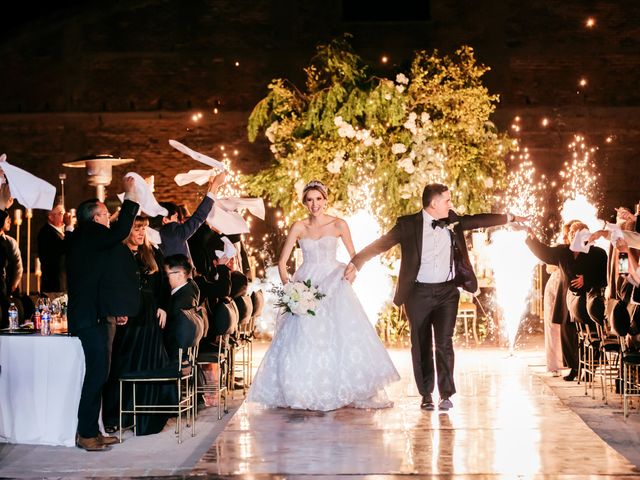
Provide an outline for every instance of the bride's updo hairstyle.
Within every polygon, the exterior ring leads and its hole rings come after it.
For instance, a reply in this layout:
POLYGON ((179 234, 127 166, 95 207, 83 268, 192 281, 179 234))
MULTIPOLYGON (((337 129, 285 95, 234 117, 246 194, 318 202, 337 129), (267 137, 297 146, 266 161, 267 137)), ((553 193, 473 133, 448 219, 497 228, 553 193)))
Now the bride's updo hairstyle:
POLYGON ((302 196, 302 202, 304 203, 306 200, 306 194, 311 190, 315 190, 319 192, 325 200, 329 197, 328 196, 327 190, 325 186, 321 181, 317 180, 313 180, 307 183, 303 189, 302 196))

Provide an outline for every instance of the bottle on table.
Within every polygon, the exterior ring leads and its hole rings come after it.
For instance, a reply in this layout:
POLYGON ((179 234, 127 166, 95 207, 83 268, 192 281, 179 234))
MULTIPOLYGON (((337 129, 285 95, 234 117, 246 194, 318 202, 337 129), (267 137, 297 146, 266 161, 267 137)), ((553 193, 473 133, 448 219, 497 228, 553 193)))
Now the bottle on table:
POLYGON ((51 317, 50 312, 48 306, 45 305, 41 312, 41 330, 40 328, 41 335, 51 335, 51 327, 50 323, 51 321, 51 317))
POLYGON ((8 309, 9 325, 9 329, 12 330, 16 330, 19 328, 18 311, 17 307, 16 307, 15 303, 11 302, 9 307, 8 309))
POLYGON ((41 314, 40 310, 36 308, 33 315, 33 325, 35 330, 40 330, 41 328, 41 314))

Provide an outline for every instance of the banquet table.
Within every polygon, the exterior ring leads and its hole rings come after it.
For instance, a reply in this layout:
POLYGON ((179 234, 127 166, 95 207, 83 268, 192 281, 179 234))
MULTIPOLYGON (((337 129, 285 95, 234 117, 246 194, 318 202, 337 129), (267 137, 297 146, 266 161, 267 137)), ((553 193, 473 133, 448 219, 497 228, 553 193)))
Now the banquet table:
POLYGON ((61 335, 42 336, 37 333, 26 334, 14 333, 0 334, 0 442, 32 444, 74 446, 77 423, 77 413, 85 369, 84 356, 80 340, 76 337, 61 335))

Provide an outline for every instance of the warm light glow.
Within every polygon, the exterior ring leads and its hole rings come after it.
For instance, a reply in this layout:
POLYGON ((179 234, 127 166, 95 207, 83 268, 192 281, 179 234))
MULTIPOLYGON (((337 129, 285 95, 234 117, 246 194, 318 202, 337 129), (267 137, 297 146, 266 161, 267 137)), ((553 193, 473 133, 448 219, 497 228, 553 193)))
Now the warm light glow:
POLYGON ((214 114, 218 114, 219 111, 218 108, 214 108, 213 111, 214 114))
POLYGON ((527 233, 523 231, 516 231, 503 230, 492 233, 491 242, 488 248, 495 280, 496 298, 502 312, 501 324, 506 334, 510 349, 513 350, 517 333, 522 317, 526 311, 527 301, 532 284, 534 269, 538 261, 525 244, 527 233))
POLYGON ((612 143, 613 139, 611 136, 607 136, 609 137, 606 137, 605 141, 607 142, 605 143, 612 143))
POLYGON ((580 79, 579 84, 581 87, 585 87, 587 84, 587 79, 583 77, 583 78, 580 79))
POLYGON ((592 28, 595 26, 596 22, 594 18, 593 17, 589 17, 588 19, 587 17, 586 24, 585 22, 587 28, 592 28))
POLYGON ((381 62, 385 64, 388 62, 388 57, 386 56, 382 56, 381 58, 381 62))
POLYGON ((549 122, 548 118, 543 118, 541 122, 542 126, 544 127, 548 126, 549 122))
POLYGON ((237 60, 234 65, 235 65, 237 68, 240 64, 237 60))
MULTIPOLYGON (((377 256, 366 263, 358 273, 353 287, 368 316, 370 322, 374 325, 378 322, 379 313, 390 300, 393 287, 391 279, 391 271, 389 267, 383 264, 382 257, 377 256)), ((369 211, 362 209, 352 215, 344 217, 350 229, 356 253, 380 236, 382 232, 373 214, 369 211)), ((344 247, 341 243, 338 252, 338 259, 346 264, 350 258, 344 247)))

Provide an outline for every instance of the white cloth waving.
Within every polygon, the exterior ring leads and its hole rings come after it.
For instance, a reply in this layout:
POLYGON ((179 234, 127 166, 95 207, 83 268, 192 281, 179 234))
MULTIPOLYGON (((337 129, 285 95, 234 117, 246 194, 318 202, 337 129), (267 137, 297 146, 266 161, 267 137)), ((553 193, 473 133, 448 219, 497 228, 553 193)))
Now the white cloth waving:
POLYGON ((215 201, 214 206, 207 218, 207 223, 212 227, 223 234, 228 235, 247 233, 250 231, 248 224, 238 210, 245 208, 249 210, 252 214, 263 220, 265 217, 265 210, 263 198, 222 198, 215 201))
POLYGON ((52 210, 56 192, 56 187, 24 170, 12 165, 6 161, 7 156, 3 153, 0 157, 0 167, 7 179, 11 195, 23 206, 30 209, 37 209, 52 210))
MULTIPOLYGON (((160 206, 154 196, 148 183, 138 174, 134 172, 129 172, 124 176, 134 178, 135 194, 136 199, 140 206, 141 211, 148 216, 153 217, 160 215, 165 216, 169 213, 164 207, 160 206)), ((124 193, 122 193, 117 196, 122 201, 124 201, 124 193)))

